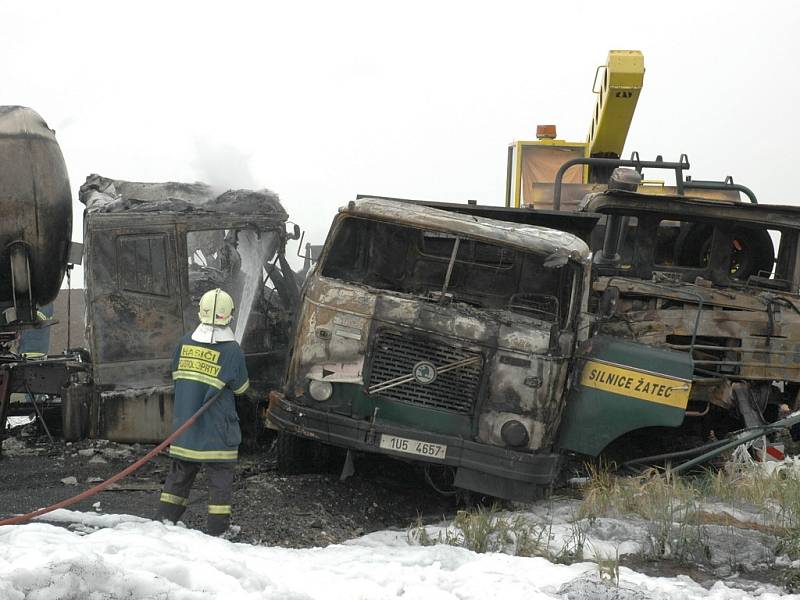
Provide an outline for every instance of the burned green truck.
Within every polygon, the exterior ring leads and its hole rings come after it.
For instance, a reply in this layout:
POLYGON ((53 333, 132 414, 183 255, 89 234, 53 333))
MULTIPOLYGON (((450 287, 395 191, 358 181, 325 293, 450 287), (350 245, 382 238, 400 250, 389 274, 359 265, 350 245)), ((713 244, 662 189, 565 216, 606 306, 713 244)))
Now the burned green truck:
MULTIPOLYGON (((648 353, 634 353, 623 340, 586 349, 593 321, 589 312, 591 251, 584 241, 570 233, 536 225, 513 223, 380 198, 366 198, 351 203, 336 216, 318 264, 305 283, 283 391, 272 395, 269 418, 284 438, 279 445, 279 466, 288 471, 309 467, 297 462, 309 457, 297 448, 310 440, 358 451, 374 452, 453 468, 456 487, 508 498, 528 499, 556 479, 563 457, 557 442, 569 394, 576 390, 572 377, 581 347, 597 364, 615 365, 632 377, 643 377, 672 398, 667 403, 624 389, 606 393, 614 409, 641 413, 638 423, 671 424, 682 419, 690 387, 691 357, 668 349, 650 348, 648 353)), ((591 393, 588 401, 598 403, 598 394, 591 393)))

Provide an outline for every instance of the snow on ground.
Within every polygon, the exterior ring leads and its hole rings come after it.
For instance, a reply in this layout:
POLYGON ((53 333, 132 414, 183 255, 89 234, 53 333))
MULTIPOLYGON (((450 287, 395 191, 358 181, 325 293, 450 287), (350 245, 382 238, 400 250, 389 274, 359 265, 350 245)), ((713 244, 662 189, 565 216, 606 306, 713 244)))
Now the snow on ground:
POLYGON ((27 424, 33 421, 33 417, 29 417, 25 416, 21 417, 17 416, 9 416, 7 419, 7 428, 12 428, 27 424))
MULTIPOLYGON (((616 560, 626 556, 651 556, 656 538, 661 538, 663 523, 656 523, 631 515, 623 517, 580 517, 581 501, 562 498, 528 505, 524 511, 498 513, 496 517, 512 521, 518 520, 539 529, 543 546, 549 556, 574 556, 579 552, 583 559, 594 561, 616 560)), ((800 569, 800 561, 793 562, 786 557, 774 556, 775 540, 757 529, 713 524, 704 525, 701 529, 689 527, 683 529, 676 522, 668 533, 673 546, 672 551, 665 551, 665 558, 683 552, 684 558, 696 562, 700 560, 720 577, 732 575, 732 564, 740 565, 746 572, 769 569, 775 562, 800 569)), ((720 502, 699 505, 699 509, 710 515, 726 515, 743 525, 763 523, 765 517, 756 511, 735 508, 720 502)), ((439 540, 457 536, 459 532, 453 523, 424 526, 428 539, 439 540)))
POLYGON ((77 532, 43 522, 0 527, 0 597, 4 600, 96 600, 118 598, 165 600, 248 599, 376 599, 393 598, 439 600, 501 598, 505 600, 551 598, 588 599, 597 597, 665 600, 669 598, 743 600, 747 598, 771 599, 781 597, 775 588, 765 587, 747 593, 719 582, 707 590, 686 577, 665 578, 649 577, 621 567, 619 587, 601 581, 595 563, 556 565, 542 558, 515 557, 503 554, 478 554, 465 549, 446 545, 418 546, 409 543, 405 532, 389 531, 375 533, 341 545, 299 550, 241 544, 207 536, 201 532, 122 515, 99 515, 61 510, 49 516, 52 521, 78 523, 83 530, 77 532))

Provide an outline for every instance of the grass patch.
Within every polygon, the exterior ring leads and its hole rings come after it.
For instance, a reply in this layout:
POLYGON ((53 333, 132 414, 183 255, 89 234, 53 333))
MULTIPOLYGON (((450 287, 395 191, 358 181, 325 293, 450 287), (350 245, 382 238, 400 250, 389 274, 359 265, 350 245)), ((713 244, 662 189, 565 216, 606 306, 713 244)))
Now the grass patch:
POLYGON ((494 504, 491 508, 479 507, 459 511, 450 525, 432 534, 420 519, 408 529, 407 535, 409 542, 421 545, 443 544, 461 547, 480 553, 493 552, 500 552, 516 556, 535 556, 547 558, 550 562, 569 564, 583 559, 588 530, 592 523, 593 519, 577 519, 570 524, 567 536, 559 541, 556 551, 552 548, 550 543, 553 538, 553 522, 536 522, 522 515, 503 512, 494 504))
POLYGON ((503 515, 495 505, 490 508, 480 507, 469 510, 463 510, 458 512, 451 526, 441 530, 435 535, 431 535, 420 519, 409 529, 407 534, 410 542, 425 545, 444 544, 466 548, 479 553, 500 552, 518 556, 546 556, 549 534, 546 527, 536 523, 531 523, 519 515, 503 515))
POLYGON ((704 495, 734 504, 745 503, 758 508, 763 516, 765 524, 779 529, 794 530, 800 528, 800 473, 786 469, 779 469, 767 474, 761 469, 744 467, 731 470, 708 473, 697 481, 696 485, 704 495))
POLYGON ((795 559, 800 558, 800 477, 797 472, 786 469, 769 472, 757 465, 742 466, 692 477, 677 477, 666 471, 652 469, 637 477, 616 477, 606 468, 598 467, 592 468, 590 483, 585 489, 580 514, 585 517, 607 516, 612 517, 638 516, 650 523, 650 541, 644 555, 649 558, 668 558, 680 561, 701 563, 710 558, 707 526, 716 525, 736 529, 757 530, 775 539, 775 553, 795 559), (732 514, 709 508, 715 503, 724 503, 734 509, 732 514), (756 519, 738 518, 737 508, 744 509, 756 519))
POLYGON ((620 579, 620 571, 619 573, 620 565, 619 557, 618 554, 615 558, 601 559, 597 561, 597 569, 601 580, 608 581, 617 587, 619 587, 620 579))
MULTIPOLYGON (((678 477, 668 471, 652 469, 636 477, 618 477, 607 468, 594 468, 577 512, 566 523, 553 509, 539 517, 502 512, 495 506, 460 511, 448 527, 426 527, 420 519, 407 531, 409 542, 423 545, 446 544, 480 552, 499 552, 519 556, 539 556, 558 563, 569 563, 588 559, 596 562, 600 579, 618 585, 621 560, 618 545, 616 556, 608 556, 608 543, 589 545, 588 538, 599 517, 638 519, 630 528, 632 539, 641 549, 640 558, 698 565, 733 573, 749 569, 775 567, 781 570, 781 582, 787 591, 800 591, 800 575, 778 556, 800 561, 800 464, 795 468, 768 472, 762 465, 752 464, 717 472, 708 471, 699 475, 678 477)), ((602 543, 609 524, 600 523, 596 535, 602 543)))

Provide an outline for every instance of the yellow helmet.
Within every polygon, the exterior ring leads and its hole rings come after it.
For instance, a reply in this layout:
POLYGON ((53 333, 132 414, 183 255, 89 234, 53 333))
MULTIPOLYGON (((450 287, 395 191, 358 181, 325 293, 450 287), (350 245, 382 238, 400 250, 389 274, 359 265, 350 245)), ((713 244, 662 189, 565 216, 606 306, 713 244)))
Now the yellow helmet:
POLYGON ((228 325, 231 321, 234 308, 234 303, 232 298, 228 293, 218 288, 207 292, 201 297, 199 304, 199 311, 198 315, 201 323, 205 324, 223 326, 228 325))

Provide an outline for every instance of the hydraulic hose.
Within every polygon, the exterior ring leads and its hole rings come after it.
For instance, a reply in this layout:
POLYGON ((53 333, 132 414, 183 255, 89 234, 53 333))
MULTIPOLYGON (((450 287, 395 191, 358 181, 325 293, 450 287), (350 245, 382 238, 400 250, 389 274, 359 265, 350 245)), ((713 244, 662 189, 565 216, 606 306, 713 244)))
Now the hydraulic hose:
POLYGON ((87 498, 91 497, 104 490, 114 483, 132 473, 151 460, 175 439, 192 426, 201 415, 208 410, 213 403, 219 398, 224 388, 218 390, 185 422, 173 433, 139 460, 101 483, 77 495, 52 505, 29 513, 8 518, 0 521, 0 526, 20 524, 52 511, 70 506, 87 498))

